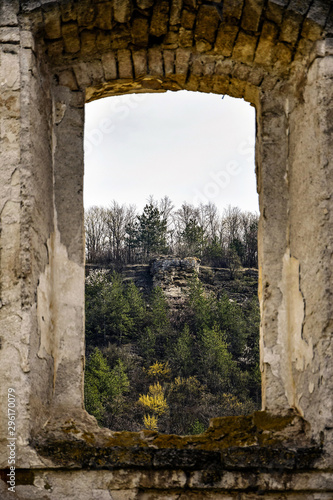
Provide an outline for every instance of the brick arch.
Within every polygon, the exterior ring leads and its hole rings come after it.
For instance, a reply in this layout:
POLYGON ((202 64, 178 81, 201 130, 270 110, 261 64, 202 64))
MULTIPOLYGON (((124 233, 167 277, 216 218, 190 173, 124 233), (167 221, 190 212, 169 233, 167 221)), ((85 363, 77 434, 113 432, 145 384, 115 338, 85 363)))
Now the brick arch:
POLYGON ((87 95, 88 100, 117 91, 117 82, 134 80, 136 89, 159 90, 165 88, 171 90, 185 89, 197 91, 224 93, 251 101, 255 87, 263 86, 263 90, 272 89, 279 80, 288 78, 306 64, 314 43, 333 30, 331 18, 332 8, 326 0, 309 1, 261 0, 226 0, 219 2, 195 0, 136 0, 117 0, 98 2, 92 0, 76 1, 60 0, 51 2, 42 2, 41 8, 34 9, 34 2, 27 2, 23 12, 29 11, 39 38, 43 40, 44 50, 60 84, 75 90, 89 88, 87 95))

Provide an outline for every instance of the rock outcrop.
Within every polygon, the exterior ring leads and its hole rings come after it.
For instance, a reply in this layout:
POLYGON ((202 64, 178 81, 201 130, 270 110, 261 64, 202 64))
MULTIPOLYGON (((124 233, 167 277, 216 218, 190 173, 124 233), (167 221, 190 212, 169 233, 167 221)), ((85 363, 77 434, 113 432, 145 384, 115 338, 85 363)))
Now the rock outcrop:
POLYGON ((178 258, 173 256, 169 257, 161 256, 151 261, 150 266, 150 272, 152 276, 154 287, 159 286, 163 291, 166 297, 170 300, 176 300, 182 298, 191 281, 192 280, 198 277, 200 262, 196 257, 178 258))

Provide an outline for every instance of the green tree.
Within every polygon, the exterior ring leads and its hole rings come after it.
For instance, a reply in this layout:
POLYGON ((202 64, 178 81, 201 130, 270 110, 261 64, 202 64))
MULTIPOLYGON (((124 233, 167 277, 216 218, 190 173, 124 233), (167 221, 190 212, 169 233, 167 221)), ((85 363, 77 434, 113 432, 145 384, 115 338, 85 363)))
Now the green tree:
POLYGON ((119 401, 124 392, 128 391, 129 382, 120 359, 117 363, 115 367, 111 370, 106 360, 99 349, 95 348, 87 363, 85 373, 85 405, 87 412, 95 416, 100 425, 105 424, 105 417, 107 409, 114 409, 119 405, 119 401))
POLYGON ((149 299, 150 307, 149 321, 152 329, 154 329, 156 333, 164 333, 170 329, 169 306, 164 294, 160 287, 155 287, 152 291, 149 299))
MULTIPOLYGON (((225 332, 227 342, 229 351, 235 359, 239 359, 243 355, 246 344, 248 333, 246 326, 247 321, 245 316, 243 306, 234 301, 231 301, 228 296, 225 294, 217 300, 214 305, 214 322, 219 325, 220 329, 225 332)), ((259 332, 259 327, 257 331, 257 337, 259 332)))
POLYGON ((110 341, 115 341, 119 344, 123 343, 132 336, 135 330, 135 320, 139 314, 144 315, 143 310, 140 314, 139 311, 143 306, 140 302, 139 295, 131 288, 127 294, 121 275, 114 272, 112 274, 104 272, 98 271, 90 274, 86 280, 86 335, 88 347, 91 345, 105 345, 110 341), (134 298, 134 293, 136 293, 134 310, 130 301, 134 298))
POLYGON ((144 363, 146 366, 151 364, 155 358, 156 335, 155 335, 150 327, 146 327, 139 339, 139 345, 140 353, 144 359, 144 363))
POLYGON ((171 358, 176 373, 184 377, 189 376, 192 372, 194 367, 193 365, 192 342, 192 338, 187 323, 179 336, 174 347, 173 354, 171 358))
POLYGON ((130 338, 134 340, 140 337, 142 332, 146 325, 147 321, 147 315, 146 302, 141 292, 134 282, 130 281, 125 288, 124 295, 127 302, 129 306, 129 315, 132 320, 130 332, 130 338))
POLYGON ((212 312, 214 300, 214 296, 206 293, 202 284, 196 276, 190 283, 188 294, 188 320, 191 330, 195 333, 201 332, 206 327, 213 325, 212 312))
POLYGON ((236 370, 236 365, 229 351, 225 333, 221 331, 217 325, 214 325, 213 328, 205 328, 202 333, 200 341, 201 347, 201 361, 203 369, 203 372, 207 378, 207 383, 211 390, 215 393, 222 390, 227 390, 231 385, 231 378, 232 372, 236 370))
POLYGON ((151 202, 144 207, 143 213, 139 216, 137 216, 138 223, 137 230, 137 239, 144 256, 148 258, 154 252, 165 253, 166 251, 167 221, 162 216, 158 208, 151 202))

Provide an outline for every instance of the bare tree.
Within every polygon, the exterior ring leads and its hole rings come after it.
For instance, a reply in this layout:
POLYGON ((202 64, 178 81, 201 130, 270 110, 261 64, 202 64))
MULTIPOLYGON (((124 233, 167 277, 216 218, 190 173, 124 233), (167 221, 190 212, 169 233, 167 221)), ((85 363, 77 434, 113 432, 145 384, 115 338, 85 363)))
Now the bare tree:
POLYGON ((104 259, 104 254, 106 241, 105 220, 105 209, 97 206, 93 206, 85 211, 85 235, 87 258, 88 262, 96 262, 104 259))

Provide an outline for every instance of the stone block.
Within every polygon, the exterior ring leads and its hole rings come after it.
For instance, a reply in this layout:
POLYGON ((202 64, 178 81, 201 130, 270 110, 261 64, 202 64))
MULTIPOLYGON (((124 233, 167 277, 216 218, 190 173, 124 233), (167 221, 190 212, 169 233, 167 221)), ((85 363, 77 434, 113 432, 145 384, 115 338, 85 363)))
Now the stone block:
POLYGON ((127 49, 128 45, 131 41, 131 36, 130 31, 127 25, 125 24, 118 24, 117 26, 112 29, 110 33, 111 47, 113 49, 127 49))
POLYGON ((148 73, 147 51, 145 50, 141 50, 137 51, 133 51, 132 55, 134 67, 134 73, 136 78, 138 77, 147 75, 148 73))
POLYGON ((266 21, 263 25, 259 41, 255 55, 254 62, 259 65, 268 66, 272 64, 272 57, 276 42, 278 31, 276 25, 270 22, 266 21))
POLYGON ((244 0, 224 0, 222 10, 222 15, 223 21, 235 20, 236 21, 240 19, 242 14, 244 4, 244 0))
POLYGON ((313 47, 313 41, 310 40, 306 38, 300 38, 297 45, 295 54, 294 55, 294 61, 303 61, 306 56, 311 53, 311 51, 313 47))
POLYGON ((114 20, 117 22, 122 23, 126 23, 130 20, 131 14, 132 5, 130 0, 113 0, 114 16, 114 20))
POLYGON ((280 41, 286 42, 295 45, 298 39, 300 28, 302 21, 302 16, 293 12, 287 11, 284 17, 280 31, 280 41))
POLYGON ((59 73, 59 85, 65 86, 68 87, 72 90, 78 90, 78 86, 76 80, 73 70, 66 70, 59 73))
POLYGON ((136 0, 137 5, 140 9, 144 10, 148 9, 153 6, 154 2, 154 0, 136 0))
POLYGON ((252 36, 248 34, 241 31, 238 36, 234 47, 233 54, 233 58, 241 62, 247 63, 251 63, 253 61, 255 53, 257 42, 257 36, 252 36))
MULTIPOLYGON (((163 46, 166 48, 171 49, 177 49, 180 43, 180 33, 177 31, 168 31, 168 32, 165 36, 163 42, 163 46)), ((179 31, 183 30, 182 29, 181 27, 179 31)))
POLYGON ((138 17, 133 20, 131 32, 132 40, 134 45, 141 47, 146 47, 148 46, 149 30, 149 23, 147 18, 143 17, 138 17))
POLYGON ((104 73, 105 80, 112 80, 117 78, 117 67, 116 58, 114 52, 108 52, 110 53, 103 54, 101 59, 104 73))
POLYGON ((171 4, 170 13, 170 25, 173 26, 181 23, 181 15, 183 4, 183 0, 172 0, 171 4))
POLYGON ((197 10, 199 2, 197 1, 199 0, 183 0, 184 7, 188 7, 193 10, 197 10))
MULTIPOLYGON (((21 85, 20 64, 19 55, 11 52, 0 52, 1 76, 1 80, 2 90, 10 89, 11 90, 19 90, 21 85)), ((4 50, 6 46, 2 44, 2 50, 4 50)))
POLYGON ((292 61, 293 54, 292 51, 288 45, 280 42, 275 44, 275 46, 273 50, 273 56, 274 66, 278 71, 282 71, 287 72, 290 70, 290 65, 292 61))
POLYGON ((69 22, 71 23, 64 24, 62 27, 62 32, 64 44, 65 51, 68 53, 74 53, 79 52, 81 47, 79 35, 78 31, 78 27, 77 23, 73 22, 69 22))
POLYGON ((95 26, 95 22, 97 14, 97 10, 96 5, 92 4, 88 4, 79 2, 77 5, 77 21, 79 26, 83 28, 90 29, 91 29, 95 26))
POLYGON ((258 30, 264 4, 264 0, 245 0, 245 4, 244 6, 241 25, 244 30, 252 31, 257 32, 258 30))
POLYGON ((0 26, 18 26, 18 21, 17 16, 20 9, 19 0, 0 0, 0 26))
POLYGON ((165 76, 174 74, 175 70, 175 52, 172 50, 164 50, 163 53, 164 66, 165 76))
POLYGON ((282 22, 284 12, 284 8, 287 4, 287 0, 279 0, 279 2, 277 3, 273 1, 268 2, 268 3, 267 7, 265 11, 265 17, 269 20, 273 22, 279 26, 282 22))
POLYGON ((21 30, 20 34, 21 40, 21 44, 23 48, 31 48, 34 52, 35 50, 35 39, 31 31, 21 30))
POLYGON ((111 477, 108 478, 109 489, 116 490, 123 490, 126 488, 130 490, 139 487, 141 477, 142 473, 139 471, 132 471, 130 472, 121 468, 120 470, 116 470, 111 473, 111 477))
POLYGON ((73 70, 78 84, 81 89, 91 84, 91 79, 88 70, 87 64, 83 62, 79 62, 73 66, 73 70))
POLYGON ((146 489, 154 489, 183 488, 185 485, 187 480, 185 472, 176 470, 162 470, 158 471, 144 471, 141 476, 140 481, 140 487, 146 489))
POLYGON ((133 71, 132 64, 131 51, 126 49, 122 49, 124 50, 118 50, 117 53, 118 66, 119 74, 119 78, 123 78, 125 79, 134 77, 133 76, 133 71))
POLYGON ((203 40, 207 42, 212 45, 215 41, 217 31, 220 19, 217 11, 215 7, 210 5, 202 5, 199 10, 197 17, 195 32, 195 40, 198 41, 203 40))
POLYGON ((236 78, 242 80, 248 80, 251 69, 248 65, 241 63, 235 63, 232 71, 232 75, 236 78))
POLYGON ((228 94, 229 96, 237 98, 243 98, 244 96, 246 85, 247 83, 243 81, 239 80, 235 78, 232 78, 229 85, 228 94))
MULTIPOLYGON (((278 77, 276 76, 271 75, 267 75, 263 80, 260 87, 264 92, 268 92, 272 91, 275 87, 278 81, 278 77)), ((273 137, 273 130, 271 134, 271 140, 273 137)))
POLYGON ((83 55, 96 53, 96 43, 97 39, 96 34, 94 31, 87 30, 83 30, 80 34, 81 44, 81 52, 83 55))
POLYGON ((156 75, 161 76, 164 74, 163 67, 163 62, 162 53, 160 49, 156 48, 150 48, 152 49, 148 49, 148 60, 149 74, 152 75, 156 75))
POLYGON ((193 32, 190 30, 185 30, 184 28, 180 28, 179 33, 179 44, 181 47, 188 48, 193 46, 193 32))
POLYGON ((57 39, 61 37, 61 19, 60 8, 53 9, 49 10, 43 13, 44 21, 44 26, 46 38, 53 39, 57 39))
POLYGON ((264 68, 260 68, 256 67, 257 68, 251 68, 247 81, 251 84, 258 87, 262 82, 264 78, 265 73, 263 69, 264 68))
POLYGON ((197 76, 201 76, 203 73, 203 65, 202 60, 200 55, 195 55, 192 57, 191 66, 191 74, 197 76))
POLYGON ((310 18, 306 18, 303 25, 302 29, 301 36, 308 39, 312 41, 317 41, 320 36, 323 30, 323 28, 315 21, 310 18))
POLYGON ((56 60, 60 59, 63 54, 64 50, 64 42, 62 38, 61 40, 57 40, 53 41, 52 42, 47 44, 47 51, 48 57, 52 60, 56 60))
POLYGON ((99 53, 104 52, 110 49, 111 47, 111 39, 110 32, 104 31, 99 31, 97 32, 96 41, 96 46, 97 50, 99 53))
POLYGON ((215 70, 215 66, 216 60, 215 62, 215 57, 211 55, 203 55, 202 57, 203 71, 203 75, 206 76, 210 76, 214 74, 215 70))
POLYGON ((297 13, 301 15, 301 16, 305 15, 309 8, 311 3, 313 3, 309 0, 290 0, 289 4, 288 5, 288 9, 297 13))
POLYGON ((176 50, 176 54, 175 73, 178 74, 183 75, 187 75, 189 68, 189 64, 191 55, 191 51, 190 50, 182 49, 181 48, 176 50))
POLYGON ((110 30, 112 27, 112 7, 111 3, 98 3, 96 6, 97 11, 97 15, 95 25, 98 28, 102 30, 110 30))
POLYGON ((229 77, 224 75, 214 75, 213 80, 213 85, 212 90, 214 93, 218 93, 222 95, 223 95, 227 94, 229 86, 229 77))
POLYGON ((168 30, 169 12, 169 2, 164 0, 158 0, 154 7, 150 27, 150 34, 156 37, 160 37, 166 34, 168 30))
POLYGON ((230 57, 233 51, 234 46, 237 35, 239 30, 238 26, 226 24, 222 22, 219 26, 214 48, 215 52, 222 55, 226 57, 230 57))
POLYGON ((215 74, 218 75, 231 75, 234 69, 234 67, 235 63, 230 59, 225 60, 221 59, 217 59, 215 65, 215 74))
POLYGON ((103 66, 101 61, 97 59, 89 63, 89 74, 93 85, 97 85, 103 82, 104 80, 104 75, 103 66))
POLYGON ((317 57, 324 57, 328 55, 333 55, 333 38, 327 38, 324 40, 319 40, 315 45, 313 52, 313 57, 311 58, 315 59, 317 57))
POLYGON ((14 27, 1 27, 0 30, 0 43, 18 43, 20 40, 20 32, 18 28, 14 27))
POLYGON ((66 22, 73 21, 77 19, 77 12, 76 5, 74 4, 70 4, 66 3, 68 4, 61 4, 60 9, 61 9, 62 21, 66 23, 66 22))
POLYGON ((259 96, 258 87, 255 86, 249 83, 247 83, 245 89, 244 96, 244 100, 254 105, 257 105, 258 103, 259 96))
POLYGON ((187 9, 183 9, 182 15, 181 18, 181 24, 183 28, 191 30, 194 26, 196 18, 196 14, 194 12, 187 9))

